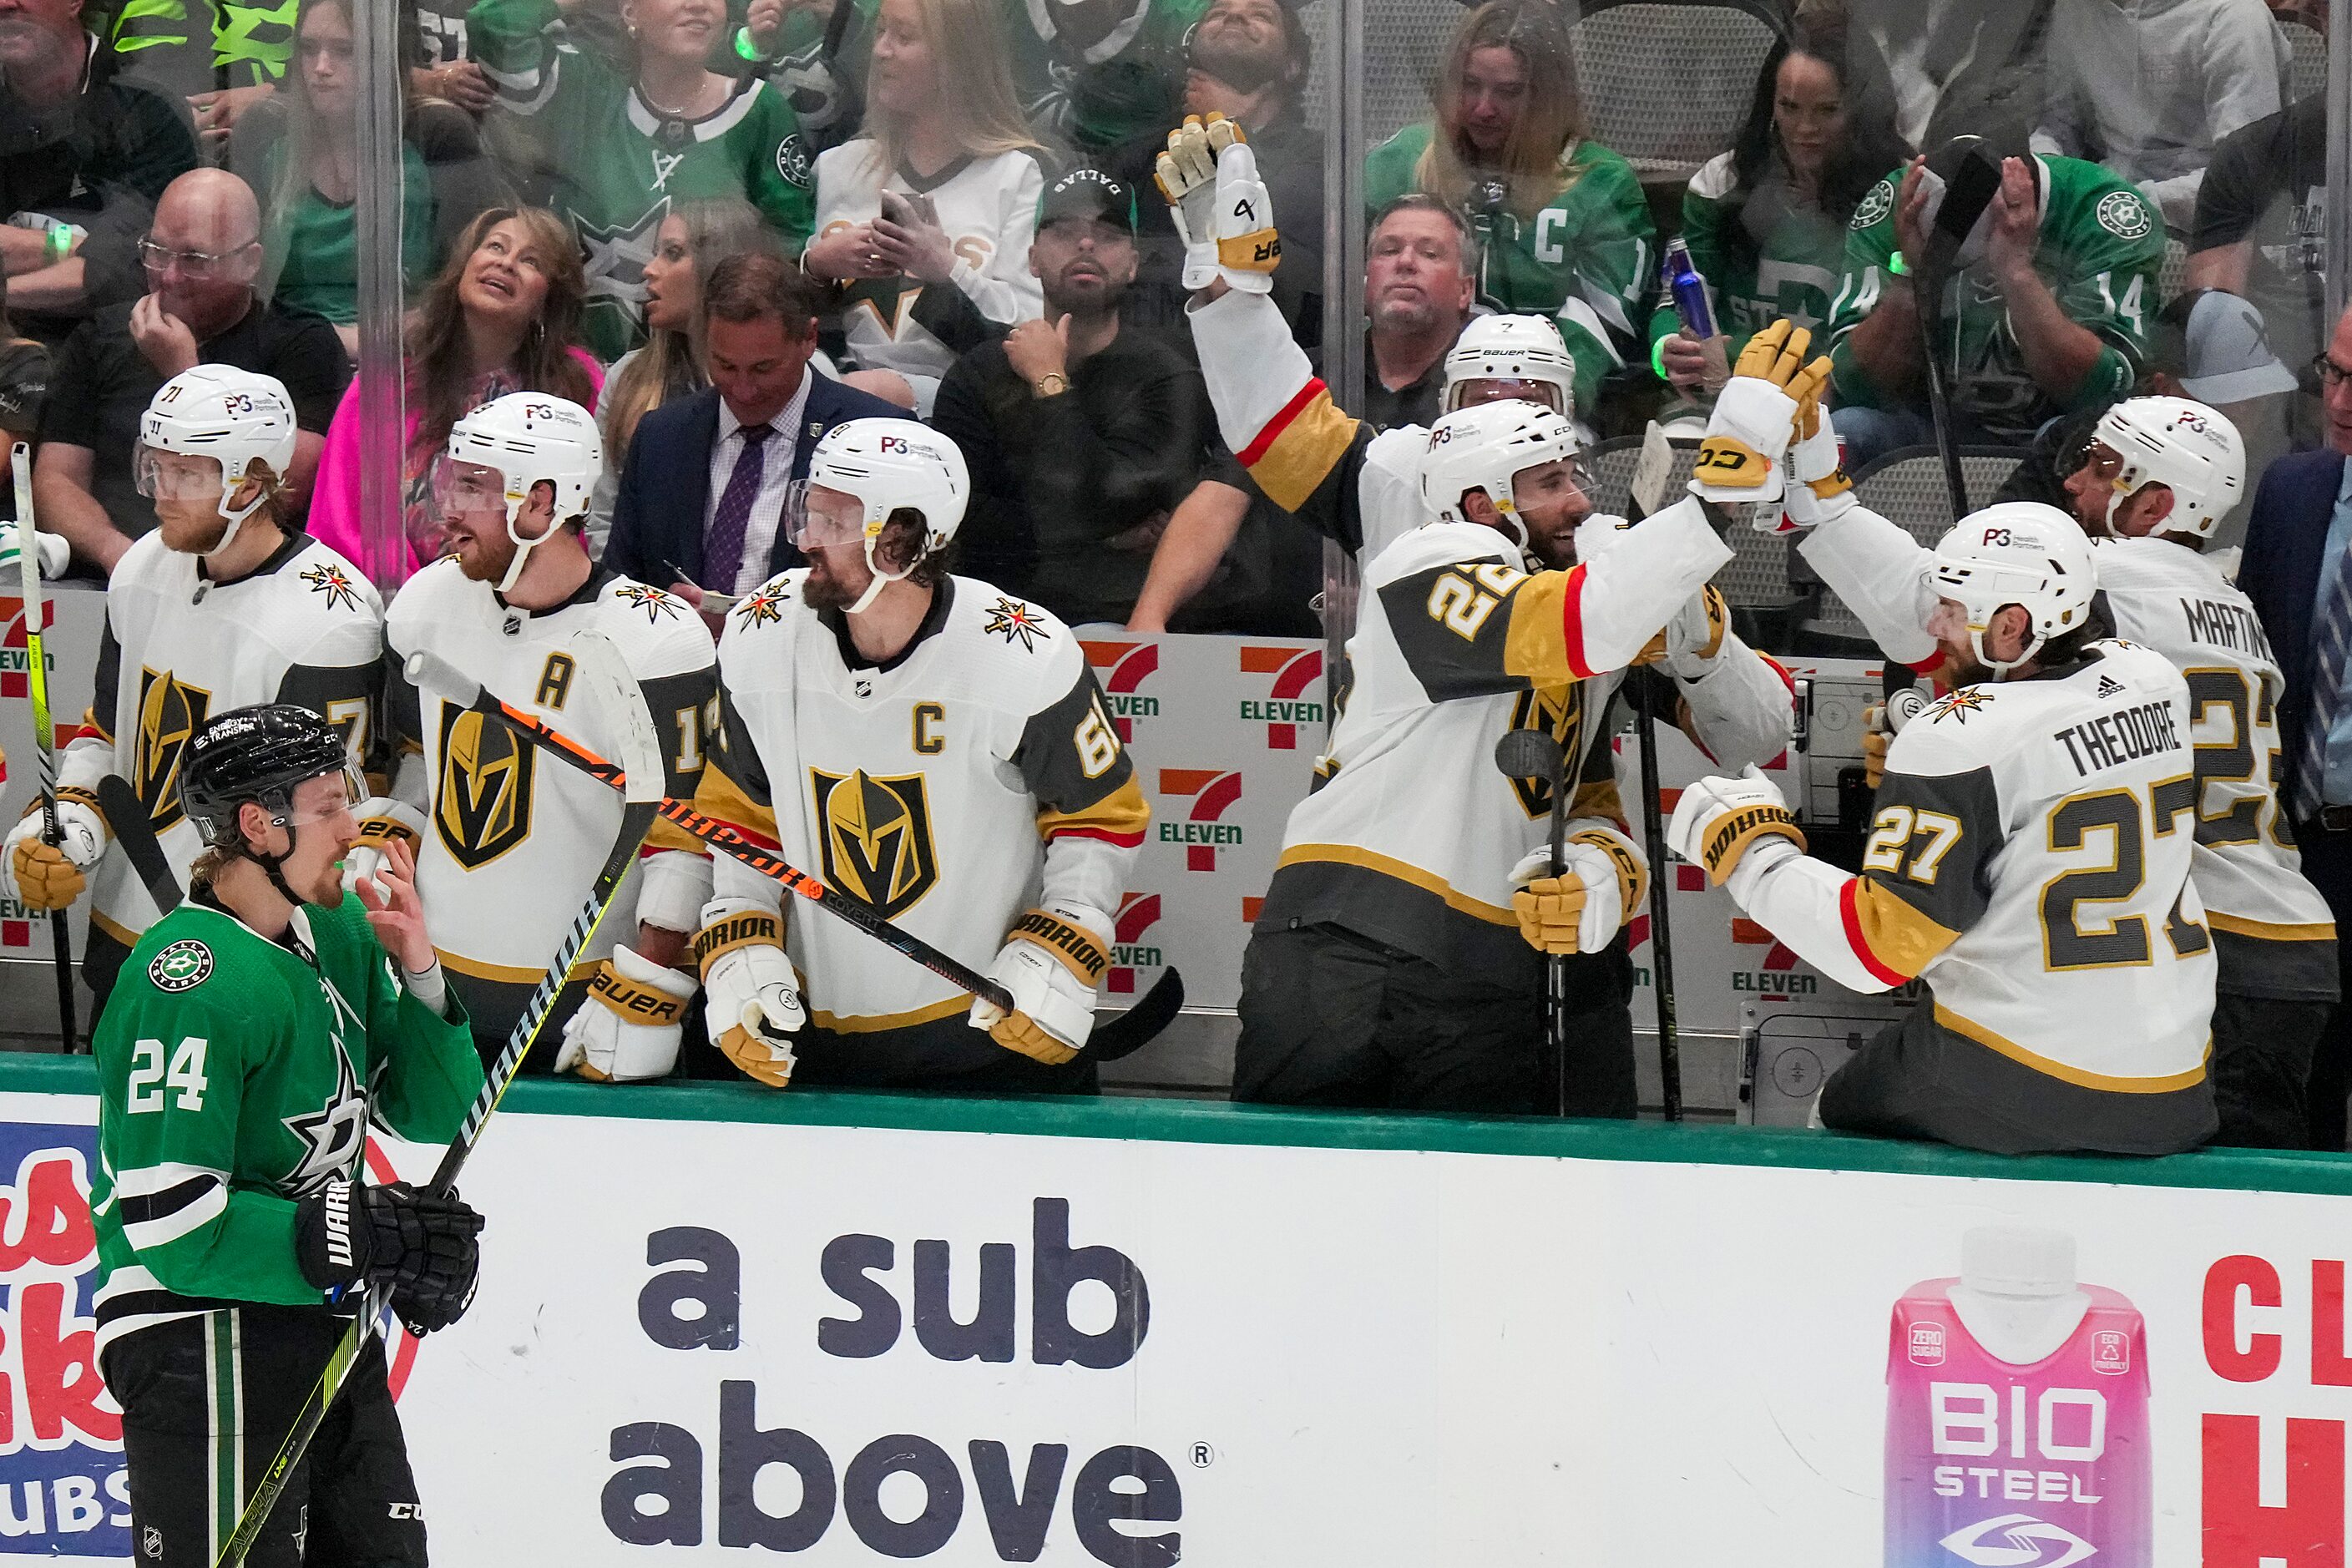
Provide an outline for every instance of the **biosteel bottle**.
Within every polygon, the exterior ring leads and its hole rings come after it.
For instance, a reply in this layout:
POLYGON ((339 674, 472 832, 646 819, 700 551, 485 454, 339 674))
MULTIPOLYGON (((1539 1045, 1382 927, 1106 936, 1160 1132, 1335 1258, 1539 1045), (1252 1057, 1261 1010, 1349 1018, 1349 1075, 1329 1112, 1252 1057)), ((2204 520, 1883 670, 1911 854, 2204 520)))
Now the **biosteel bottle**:
POLYGON ((1981 1227, 1962 1236, 1960 1278, 1931 1279, 1911 1288, 1894 1308, 1887 1376, 1885 1568, 2060 1568, 2095 1558, 2096 1568, 2151 1568, 2152 1508, 2143 1322, 2127 1300, 2113 1289, 2076 1284, 2074 1238, 2042 1229, 1981 1227))

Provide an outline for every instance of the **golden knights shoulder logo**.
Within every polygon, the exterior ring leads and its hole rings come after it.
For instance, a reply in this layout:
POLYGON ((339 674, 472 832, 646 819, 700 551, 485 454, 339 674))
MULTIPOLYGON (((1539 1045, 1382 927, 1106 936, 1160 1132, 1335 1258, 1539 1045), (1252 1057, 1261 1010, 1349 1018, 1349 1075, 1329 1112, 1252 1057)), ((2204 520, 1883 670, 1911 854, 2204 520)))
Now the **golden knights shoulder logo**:
MULTIPOLYGON (((1515 702, 1509 726, 1543 730, 1554 735, 1563 746, 1571 793, 1581 758, 1580 737, 1585 713, 1584 686, 1580 683, 1523 691, 1515 702)), ((1528 817, 1548 816, 1551 803, 1551 789, 1548 781, 1512 779, 1511 785, 1528 817)))
POLYGON ((822 841, 822 870, 824 881, 872 905, 887 918, 894 918, 921 900, 938 881, 939 870, 924 780, 920 773, 876 779, 860 770, 845 777, 811 768, 813 797, 822 841))
POLYGON ((502 723, 487 721, 480 712, 445 702, 442 709, 439 771, 435 788, 435 826, 443 844, 460 866, 471 871, 485 867, 530 837, 535 758, 532 749, 502 723))
POLYGON ((142 668, 133 763, 133 784, 138 799, 148 807, 152 825, 159 834, 179 822, 183 816, 179 788, 181 768, 188 741, 207 719, 211 692, 179 682, 171 672, 142 668))

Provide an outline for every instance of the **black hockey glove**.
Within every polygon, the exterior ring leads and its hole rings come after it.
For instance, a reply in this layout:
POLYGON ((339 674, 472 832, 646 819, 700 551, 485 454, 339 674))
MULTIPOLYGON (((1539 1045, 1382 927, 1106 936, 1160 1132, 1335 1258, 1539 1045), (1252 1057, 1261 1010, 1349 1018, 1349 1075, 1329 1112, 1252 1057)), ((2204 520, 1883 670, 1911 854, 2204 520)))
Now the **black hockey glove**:
POLYGON ((423 1332, 455 1322, 470 1301, 478 1270, 481 1216, 453 1194, 441 1196, 416 1191, 405 1183, 381 1184, 336 1181, 299 1205, 296 1218, 298 1263, 306 1279, 327 1293, 359 1285, 389 1288, 394 1308, 415 1331, 423 1332))

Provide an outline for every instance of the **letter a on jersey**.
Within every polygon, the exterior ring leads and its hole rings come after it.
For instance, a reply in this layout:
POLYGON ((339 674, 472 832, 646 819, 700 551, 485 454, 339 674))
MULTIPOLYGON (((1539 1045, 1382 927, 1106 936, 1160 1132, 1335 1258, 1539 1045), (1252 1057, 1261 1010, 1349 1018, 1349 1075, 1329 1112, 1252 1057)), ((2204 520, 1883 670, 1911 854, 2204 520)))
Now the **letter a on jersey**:
POLYGON ((922 774, 874 778, 860 771, 845 777, 811 769, 814 803, 822 831, 823 872, 826 881, 876 907, 886 918, 895 918, 919 900, 937 883, 939 868, 922 774))
POLYGON ((442 842, 457 863, 468 870, 481 868, 530 837, 534 758, 531 750, 502 723, 487 722, 480 713, 444 703, 441 725, 441 763, 436 791, 435 822, 442 842))
POLYGON ((159 833, 177 823, 183 816, 178 787, 181 763, 186 743, 207 717, 211 693, 179 682, 172 673, 142 668, 133 781, 137 797, 148 807, 152 824, 159 833))

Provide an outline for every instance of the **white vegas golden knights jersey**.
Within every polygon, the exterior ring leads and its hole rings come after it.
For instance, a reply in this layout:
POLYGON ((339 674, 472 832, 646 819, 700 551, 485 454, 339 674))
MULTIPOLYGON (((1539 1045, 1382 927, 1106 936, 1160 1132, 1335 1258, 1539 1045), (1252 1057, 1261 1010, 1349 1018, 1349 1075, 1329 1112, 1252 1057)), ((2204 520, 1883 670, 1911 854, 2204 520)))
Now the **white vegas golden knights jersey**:
MULTIPOLYGON (((399 672, 408 655, 423 647, 559 731, 609 759, 624 752, 622 716, 598 710, 595 683, 580 679, 572 638, 583 630, 599 633, 619 651, 649 709, 665 753, 667 794, 690 799, 702 773, 705 748, 716 729, 714 653, 710 634, 694 609, 667 593, 600 569, 564 605, 535 613, 506 607, 488 583, 467 580, 454 560, 438 561, 411 578, 394 599, 386 626, 390 721, 404 752, 422 754, 403 765, 401 795, 428 818, 417 879, 441 958, 483 1039, 503 1036, 541 979, 621 829, 621 793, 537 751, 501 724, 435 692, 415 690, 399 672)), ((633 927, 640 865, 618 890, 609 918, 574 966, 573 978, 593 968, 633 927)))
POLYGON ((2144 538, 2101 541, 2095 548, 2097 580, 2115 628, 2124 637, 2154 648, 2184 672, 2190 696, 2200 795, 2193 877, 2214 937, 2222 990, 2248 995, 2332 1001, 2339 993, 2332 918, 2326 901, 2300 872, 2300 855, 2287 837, 2275 788, 2281 744, 2275 714, 2284 683, 2251 601, 2202 554, 2168 541, 2144 538))
MULTIPOLYGON (((1116 911, 1149 822, 1148 807, 1078 642, 1056 616, 973 578, 945 579, 914 644, 885 668, 856 658, 840 613, 814 611, 801 596, 802 570, 772 580, 735 605, 720 641, 719 661, 726 742, 705 773, 699 805, 964 963, 984 972, 1020 911, 1050 897, 1116 911)), ((802 975, 817 1042, 803 1047, 796 1079, 880 1081, 974 1068, 1001 1060, 1003 1049, 963 1022, 971 996, 822 909, 794 898, 785 914, 786 948, 802 975)), ((715 895, 783 903, 781 885, 721 856, 714 859, 715 895)))
MULTIPOLYGON (((1605 715, 1631 660, 1729 555, 1691 500, 1635 525, 1597 517, 1579 530, 1580 565, 1530 574, 1507 538, 1477 523, 1430 523, 1400 539, 1368 567, 1349 654, 1352 683, 1313 792, 1293 811, 1257 929, 1330 923, 1446 966, 1531 963, 1510 908, 1512 868, 1548 837, 1549 785, 1505 778, 1493 764, 1496 742, 1509 728, 1547 727, 1564 743, 1571 817, 1623 826, 1605 715)), ((1769 761, 1786 746, 1790 726, 1790 688, 1770 665, 1727 633, 1724 658, 1705 679, 1675 684, 1689 702, 1695 736, 1729 769, 1769 761)))
MULTIPOLYGON (((229 584, 210 585, 196 556, 168 550, 159 531, 133 542, 110 580, 93 701, 79 735, 59 759, 59 792, 87 800, 107 773, 124 776, 144 805, 167 861, 184 888, 202 845, 194 826, 184 816, 178 794, 185 742, 208 717, 244 705, 289 701, 320 713, 341 728, 357 762, 374 746, 383 614, 377 592, 358 569, 330 548, 298 531, 254 574, 229 584)), ((92 931, 128 946, 159 916, 152 900, 124 854, 111 846, 92 877, 92 931)))

